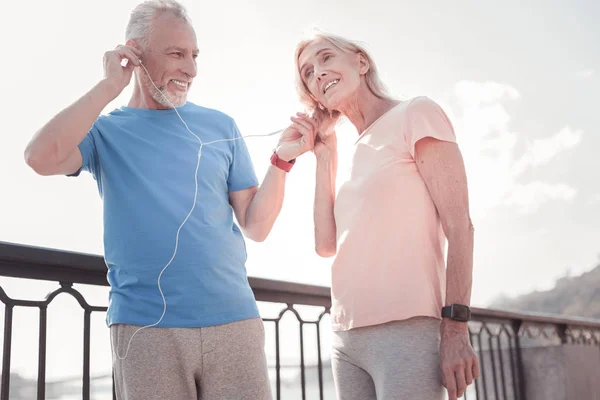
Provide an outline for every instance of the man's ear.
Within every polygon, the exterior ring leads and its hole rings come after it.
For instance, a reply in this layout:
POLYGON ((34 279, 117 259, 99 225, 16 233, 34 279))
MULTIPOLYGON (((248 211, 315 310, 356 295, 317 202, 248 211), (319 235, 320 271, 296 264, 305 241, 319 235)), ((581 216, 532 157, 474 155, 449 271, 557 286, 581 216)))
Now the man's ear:
MULTIPOLYGON (((142 48, 137 41, 132 39, 128 39, 125 44, 126 45, 130 47, 132 47, 140 51, 142 51, 142 48)), ((140 62, 143 62, 143 57, 140 57, 140 62)))

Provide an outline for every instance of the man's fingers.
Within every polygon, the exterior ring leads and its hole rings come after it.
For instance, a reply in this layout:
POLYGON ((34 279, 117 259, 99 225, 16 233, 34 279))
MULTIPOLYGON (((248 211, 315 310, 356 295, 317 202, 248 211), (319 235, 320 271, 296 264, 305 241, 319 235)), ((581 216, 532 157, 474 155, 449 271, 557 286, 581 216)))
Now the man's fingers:
POLYGON ((128 66, 133 65, 138 66, 140 65, 139 58, 130 52, 121 51, 117 52, 113 52, 106 53, 106 61, 108 64, 117 63, 123 66, 123 61, 124 59, 128 60, 127 64, 128 66))
POLYGON ((142 54, 141 50, 136 48, 136 47, 124 45, 118 45, 115 49, 115 51, 126 50, 128 50, 135 54, 136 56, 141 57, 142 55, 142 54))
POLYGON ((299 118, 309 123, 315 130, 318 128, 318 124, 316 120, 308 115, 307 114, 298 112, 296 115, 296 118, 299 118))
POLYGON ((140 59, 136 54, 129 50, 127 50, 122 54, 122 58, 124 58, 128 59, 131 64, 138 66, 140 65, 140 59))
POLYGON ((115 57, 119 57, 119 63, 123 59, 128 59, 130 63, 139 67, 140 63, 141 51, 138 50, 132 47, 126 46, 119 46, 114 50, 115 57))
POLYGON ((299 123, 294 122, 290 125, 299 132, 302 136, 306 136, 310 135, 310 131, 304 126, 299 124, 299 123))
POLYGON ((304 127, 307 131, 311 131, 314 130, 313 126, 307 121, 303 119, 297 117, 293 117, 293 115, 291 118, 292 122, 300 125, 304 127))

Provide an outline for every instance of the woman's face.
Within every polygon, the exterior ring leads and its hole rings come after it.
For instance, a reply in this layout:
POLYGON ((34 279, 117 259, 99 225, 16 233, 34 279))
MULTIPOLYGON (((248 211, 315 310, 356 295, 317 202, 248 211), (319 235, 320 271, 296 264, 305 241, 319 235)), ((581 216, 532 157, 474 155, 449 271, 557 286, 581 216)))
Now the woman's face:
POLYGON ((367 72, 368 68, 359 54, 342 51, 325 39, 319 38, 308 45, 300 54, 298 60, 298 66, 302 80, 316 101, 329 110, 337 110, 358 90, 361 80, 361 76, 367 72))

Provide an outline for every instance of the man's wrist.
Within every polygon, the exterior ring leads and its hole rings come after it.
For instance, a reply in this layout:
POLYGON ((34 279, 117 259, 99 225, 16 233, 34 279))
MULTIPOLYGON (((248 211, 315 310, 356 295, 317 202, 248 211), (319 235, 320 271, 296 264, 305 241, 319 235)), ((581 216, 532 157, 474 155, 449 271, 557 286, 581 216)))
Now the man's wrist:
POLYGON ((273 151, 275 151, 274 152, 280 160, 291 163, 294 163, 296 159, 297 158, 291 158, 290 160, 289 156, 281 156, 280 152, 279 151, 281 145, 279 144, 278 144, 273 151))
POLYGON ((270 160, 271 164, 277 168, 282 170, 286 172, 289 172, 292 168, 295 162, 295 159, 287 160, 286 160, 278 156, 277 150, 274 150, 270 160))
POLYGON ((108 103, 118 97, 123 90, 118 85, 106 78, 104 78, 98 82, 94 89, 98 89, 102 94, 107 102, 108 103))

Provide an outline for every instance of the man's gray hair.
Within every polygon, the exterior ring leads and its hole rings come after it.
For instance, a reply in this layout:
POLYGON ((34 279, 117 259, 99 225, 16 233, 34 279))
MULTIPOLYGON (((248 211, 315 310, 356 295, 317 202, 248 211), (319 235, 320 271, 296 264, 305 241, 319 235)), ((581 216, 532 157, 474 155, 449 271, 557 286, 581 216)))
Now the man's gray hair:
POLYGON ((152 27, 153 20, 160 14, 167 12, 190 23, 192 22, 184 6, 175 0, 147 0, 137 5, 131 13, 129 21, 126 30, 126 40, 136 40, 145 48, 148 44, 152 27))

